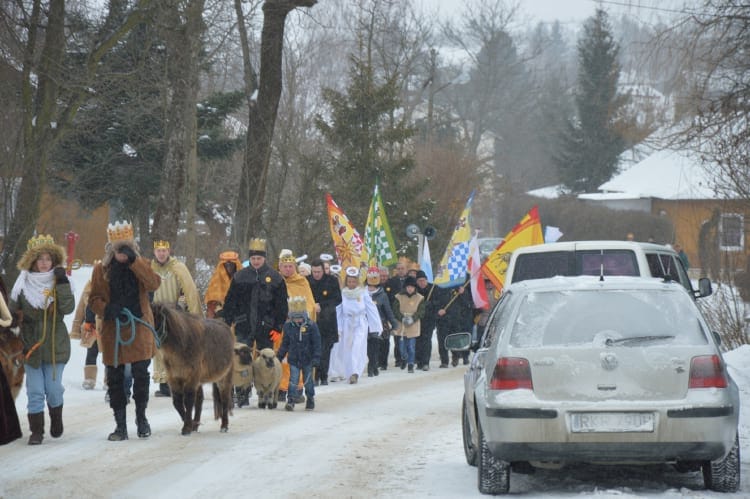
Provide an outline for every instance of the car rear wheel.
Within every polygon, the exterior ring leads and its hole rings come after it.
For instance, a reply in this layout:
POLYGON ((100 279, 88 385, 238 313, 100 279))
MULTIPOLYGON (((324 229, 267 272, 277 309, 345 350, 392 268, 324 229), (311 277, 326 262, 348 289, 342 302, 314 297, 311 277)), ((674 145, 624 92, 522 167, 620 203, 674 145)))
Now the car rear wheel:
POLYGON ((480 424, 478 424, 478 438, 479 442, 478 457, 478 489, 480 493, 496 495, 508 493, 509 489, 510 475, 510 465, 494 457, 491 453, 485 438, 480 424))
POLYGON ((467 407, 465 398, 462 403, 462 427, 463 447, 467 463, 471 466, 477 466, 477 450, 473 443, 471 436, 471 429, 467 407))
POLYGON ((723 459, 704 463, 702 467, 705 487, 710 490, 721 492, 735 492, 739 489, 740 481, 740 453, 738 436, 736 436, 735 442, 731 450, 723 459))

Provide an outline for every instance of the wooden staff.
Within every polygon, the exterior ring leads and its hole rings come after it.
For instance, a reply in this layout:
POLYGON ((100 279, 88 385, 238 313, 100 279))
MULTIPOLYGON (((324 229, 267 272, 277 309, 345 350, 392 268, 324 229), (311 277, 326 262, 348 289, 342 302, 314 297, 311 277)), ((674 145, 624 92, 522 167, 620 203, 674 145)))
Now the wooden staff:
MULTIPOLYGON (((443 310, 447 311, 448 307, 452 304, 459 295, 460 293, 456 291, 451 299, 442 309, 443 310)), ((459 289, 465 289, 467 285, 469 285, 471 281, 469 280, 459 287, 459 289)))

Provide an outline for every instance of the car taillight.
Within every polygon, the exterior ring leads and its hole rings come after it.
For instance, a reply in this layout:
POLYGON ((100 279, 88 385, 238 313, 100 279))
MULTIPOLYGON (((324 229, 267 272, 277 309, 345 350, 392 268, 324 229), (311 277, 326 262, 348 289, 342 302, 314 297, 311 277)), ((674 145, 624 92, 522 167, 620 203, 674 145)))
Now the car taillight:
POLYGON ((692 357, 690 371, 689 388, 726 388, 728 385, 727 377, 720 359, 717 355, 710 355, 706 356, 692 357))
POLYGON ((530 368, 528 360, 524 358, 506 357, 501 357, 497 361, 490 384, 490 389, 497 390, 533 389, 530 368))

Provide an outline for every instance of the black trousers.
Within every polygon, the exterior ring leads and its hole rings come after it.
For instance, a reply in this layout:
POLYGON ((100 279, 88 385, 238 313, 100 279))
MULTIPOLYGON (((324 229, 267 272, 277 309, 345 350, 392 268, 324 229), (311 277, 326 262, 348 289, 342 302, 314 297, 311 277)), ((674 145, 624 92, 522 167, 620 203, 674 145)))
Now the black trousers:
POLYGON ((368 368, 368 374, 374 373, 374 370, 378 368, 380 363, 380 345, 385 341, 378 336, 374 335, 368 335, 367 344, 368 368))
POLYGON ((327 380, 328 373, 330 362, 330 356, 332 348, 335 342, 334 342, 332 337, 321 337, 321 352, 320 367, 316 371, 316 380, 320 381, 327 380))
MULTIPOLYGON (((150 375, 148 369, 152 360, 148 359, 135 362, 131 364, 133 380, 133 399, 136 405, 136 413, 145 411, 149 398, 150 375)), ((106 371, 108 391, 110 402, 110 406, 113 410, 124 409, 127 403, 124 387, 124 377, 125 365, 121 364, 117 366, 106 366, 106 371)))
POLYGON ((430 328, 429 331, 421 331, 420 336, 416 338, 415 353, 415 358, 418 369, 429 364, 432 350, 432 340, 434 328, 430 328))
POLYGON ((379 367, 382 369, 387 369, 388 358, 390 349, 390 335, 386 337, 383 337, 380 342, 379 349, 380 347, 379 356, 379 367))
POLYGON ((438 325, 437 328, 438 343, 438 347, 441 364, 448 364, 449 360, 449 351, 445 347, 445 338, 452 332, 448 328, 444 326, 438 325))

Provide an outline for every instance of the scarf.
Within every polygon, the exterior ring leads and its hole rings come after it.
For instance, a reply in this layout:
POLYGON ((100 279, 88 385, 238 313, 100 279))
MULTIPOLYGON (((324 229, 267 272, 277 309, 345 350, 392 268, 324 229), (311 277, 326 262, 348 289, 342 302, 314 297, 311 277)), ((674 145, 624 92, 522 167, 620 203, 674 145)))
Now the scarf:
POLYGON ((54 300, 50 292, 54 287, 54 279, 53 270, 46 272, 31 272, 22 270, 11 291, 11 299, 17 302, 21 293, 23 293, 26 300, 33 308, 40 309, 46 309, 54 300))

